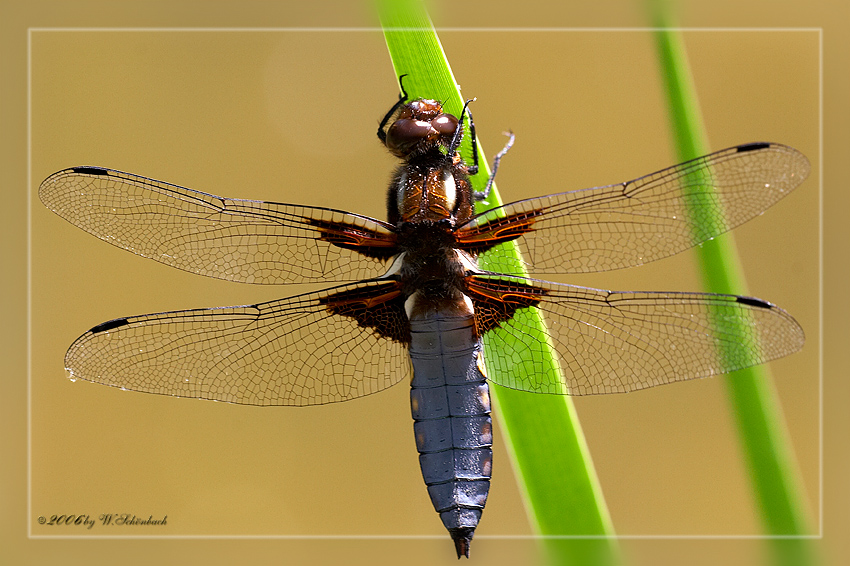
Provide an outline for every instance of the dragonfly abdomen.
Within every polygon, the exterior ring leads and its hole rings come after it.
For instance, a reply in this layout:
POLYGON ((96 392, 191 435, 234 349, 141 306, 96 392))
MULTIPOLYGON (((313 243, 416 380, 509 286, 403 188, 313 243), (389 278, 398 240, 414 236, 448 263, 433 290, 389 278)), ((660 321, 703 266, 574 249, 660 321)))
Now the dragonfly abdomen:
POLYGON ((488 384, 480 364, 481 344, 476 335, 472 312, 458 316, 457 305, 450 309, 442 309, 410 317, 411 337, 410 352, 414 373, 411 383, 411 405, 417 449, 420 454, 420 466, 432 503, 455 542, 458 555, 468 555, 469 543, 483 511, 489 490, 492 461, 492 430, 488 384))

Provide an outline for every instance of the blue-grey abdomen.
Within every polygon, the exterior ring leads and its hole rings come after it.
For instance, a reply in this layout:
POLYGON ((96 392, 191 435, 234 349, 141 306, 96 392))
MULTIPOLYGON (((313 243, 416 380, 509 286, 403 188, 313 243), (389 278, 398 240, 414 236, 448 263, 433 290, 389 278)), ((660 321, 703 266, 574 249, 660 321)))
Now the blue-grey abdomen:
POLYGON ((410 316, 411 336, 410 354, 414 371, 411 387, 411 405, 417 449, 420 453, 420 466, 432 503, 455 541, 459 553, 465 554, 487 499, 492 462, 492 430, 489 391, 483 371, 481 343, 476 336, 472 309, 459 313, 456 303, 452 308, 432 310, 410 316))

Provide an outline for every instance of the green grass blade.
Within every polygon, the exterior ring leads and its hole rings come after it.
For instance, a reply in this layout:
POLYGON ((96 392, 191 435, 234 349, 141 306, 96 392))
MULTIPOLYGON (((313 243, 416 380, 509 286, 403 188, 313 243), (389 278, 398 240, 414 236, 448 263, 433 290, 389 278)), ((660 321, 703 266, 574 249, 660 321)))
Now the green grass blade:
MULTIPOLYGON (((547 539, 550 559, 556 564, 606 565, 616 561, 616 548, 608 536, 613 532, 607 510, 571 400, 566 396, 530 394, 493 386, 492 390, 501 430, 509 447, 535 531, 543 535, 583 535, 597 538, 577 539, 547 539)), ((441 45, 421 2, 387 0, 378 3, 382 26, 396 75, 408 74, 403 84, 411 97, 441 98, 449 112, 460 115, 462 99, 441 45)), ((490 172, 483 151, 478 147, 482 172, 472 180, 476 190, 482 190, 490 172)), ((518 275, 521 263, 518 258, 513 266, 498 266, 502 272, 510 269, 518 275)), ((488 201, 491 207, 501 204, 496 188, 488 201)), ((547 360, 534 360, 538 364, 558 365, 553 355, 547 360)), ((538 320, 539 340, 545 341, 542 321, 538 320)), ((462 154, 469 156, 468 138, 461 149, 462 154)), ((482 257, 482 265, 486 270, 495 268, 482 257)), ((485 342, 485 354, 492 347, 485 342)))
MULTIPOLYGON (((733 372, 726 380, 731 410, 736 417, 739 436, 765 530, 768 535, 801 535, 810 533, 801 501, 800 481, 797 477, 779 404, 767 366, 763 365, 733 372)), ((706 139, 681 37, 667 25, 658 2, 655 7, 657 45, 679 160, 683 161, 708 153, 706 139)), ((704 244, 697 249, 705 288, 711 292, 746 294, 746 287, 732 236, 726 234, 704 244)), ((812 558, 808 542, 802 539, 772 539, 774 561, 778 564, 809 564, 812 558)))

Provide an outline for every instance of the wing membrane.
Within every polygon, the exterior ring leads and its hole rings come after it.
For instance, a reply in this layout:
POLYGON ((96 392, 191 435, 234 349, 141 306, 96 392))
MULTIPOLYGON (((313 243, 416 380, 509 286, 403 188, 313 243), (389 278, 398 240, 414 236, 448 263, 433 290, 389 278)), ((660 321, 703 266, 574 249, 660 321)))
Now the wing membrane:
MULTIPOLYGON (((332 314, 328 304, 337 296, 374 295, 381 290, 376 284, 355 284, 255 305, 168 312, 117 319, 94 327, 75 341, 66 354, 65 363, 71 377, 136 391, 252 405, 312 405, 343 401, 380 391, 409 376, 410 366, 405 343, 363 326, 356 318, 332 314)), ((381 315, 382 326, 399 328, 405 323, 403 310, 384 309, 381 315)), ((341 308, 351 308, 350 298, 341 308)))
POLYGON ((639 265, 675 254, 721 234, 760 214, 799 185, 808 175, 811 166, 804 155, 791 147, 773 143, 755 143, 725 149, 625 183, 557 194, 515 202, 477 215, 457 231, 461 246, 473 251, 482 251, 495 244, 480 260, 489 271, 503 271, 509 246, 497 244, 516 238, 530 273, 575 273, 604 271, 639 265))
POLYGON ((484 335, 487 375, 496 383, 511 388, 535 392, 580 395, 626 392, 668 383, 722 374, 785 356, 802 348, 805 339, 802 328, 788 313, 770 303, 746 297, 704 293, 616 292, 493 274, 474 276, 469 283, 474 301, 477 293, 493 296, 500 295, 517 306, 512 318, 500 322, 484 335), (545 336, 556 352, 560 369, 524 364, 530 349, 545 355, 548 345, 537 339, 539 329, 534 320, 534 309, 539 309, 546 322, 545 336))
POLYGON ((47 178, 39 188, 39 196, 46 206, 68 221, 103 240, 132 252, 187 271, 216 278, 247 283, 274 284, 328 281, 353 281, 378 277, 385 269, 384 260, 394 254, 395 236, 390 226, 377 220, 336 210, 248 200, 229 199, 114 170, 90 167, 79 167, 58 172, 47 178))

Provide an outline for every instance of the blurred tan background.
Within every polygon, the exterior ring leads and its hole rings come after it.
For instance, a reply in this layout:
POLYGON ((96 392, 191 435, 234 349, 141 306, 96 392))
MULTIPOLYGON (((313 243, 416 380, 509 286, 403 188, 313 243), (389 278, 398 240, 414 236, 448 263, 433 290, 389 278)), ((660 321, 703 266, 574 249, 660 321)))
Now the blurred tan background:
MULTIPOLYGON (((38 526, 36 516, 62 513, 168 515, 167 527, 127 530, 123 534, 276 537, 265 540, 230 540, 22 541, 27 525, 25 489, 26 397, 15 398, 16 500, 8 525, 24 563, 59 551, 67 559, 105 564, 107 556, 147 563, 193 557, 214 565, 250 555, 254 563, 454 563, 453 547, 427 497, 414 452, 407 388, 403 384, 365 399, 315 408, 257 408, 131 393, 65 379, 61 357, 81 332, 110 318, 165 310, 253 303, 295 294, 309 287, 262 287, 214 281, 162 266, 100 242, 45 210, 36 197, 37 184, 55 170, 78 165, 107 166, 225 196, 335 207, 382 218, 385 186, 394 162, 375 137, 376 125, 398 94, 381 34, 363 31, 45 31, 31 31, 31 382, 31 533, 36 536, 99 536, 116 534, 97 525, 89 531, 38 526), (351 541, 280 537, 354 534, 351 541)), ((505 201, 634 178, 675 163, 651 34, 644 31, 444 32, 440 37, 465 96, 478 98, 474 110, 480 139, 490 156, 503 144, 503 129, 517 133, 517 144, 501 166, 498 185, 505 201)), ((810 513, 812 535, 820 530, 818 246, 819 164, 819 34, 811 31, 697 31, 684 34, 712 150, 744 142, 775 141, 798 147, 813 163, 811 179, 766 214, 735 231, 751 294, 775 302, 796 317, 807 332, 804 352, 771 364, 810 513)), ((632 563, 673 564, 709 553, 730 563, 752 564, 764 555, 759 540, 670 540, 662 537, 683 535, 744 537, 761 532, 720 377, 626 395, 575 400, 617 534, 663 538, 623 541, 624 554, 632 563)), ((367 9, 326 19, 281 13, 220 3, 203 13, 189 14, 190 3, 170 3, 185 14, 151 8, 110 18, 85 10, 24 21, 31 26, 221 26, 378 25, 367 9)), ((473 560, 497 564, 535 563, 541 558, 536 542, 499 537, 532 534, 498 428, 492 493, 472 550, 473 560)), ((626 272, 552 279, 616 290, 699 290, 699 279, 689 253, 626 272)), ((482 21, 440 2, 433 11, 436 25, 646 25, 636 3, 614 21, 574 16, 544 21, 482 21)), ((738 25, 739 19, 714 20, 685 9, 682 25, 738 25)), ((741 14, 744 25, 825 25, 827 21, 750 19, 741 14)), ((23 365, 8 373, 16 391, 25 386, 23 365)))

